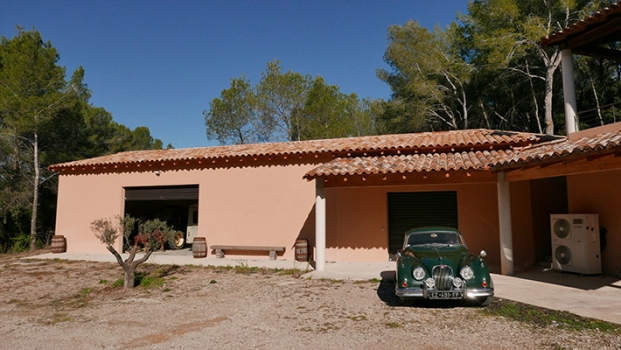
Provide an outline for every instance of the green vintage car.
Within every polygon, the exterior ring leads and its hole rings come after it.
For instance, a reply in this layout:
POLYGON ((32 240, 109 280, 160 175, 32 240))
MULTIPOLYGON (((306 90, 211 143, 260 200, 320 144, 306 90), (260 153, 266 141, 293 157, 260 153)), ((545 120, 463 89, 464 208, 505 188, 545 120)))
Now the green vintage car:
POLYGON ((403 247, 397 254, 396 267, 396 295, 404 302, 420 299, 455 300, 469 300, 484 306, 488 305, 492 300, 494 293, 493 283, 490 276, 487 264, 483 259, 487 254, 483 250, 478 257, 469 253, 462 234, 454 228, 442 227, 424 227, 406 231, 403 247))

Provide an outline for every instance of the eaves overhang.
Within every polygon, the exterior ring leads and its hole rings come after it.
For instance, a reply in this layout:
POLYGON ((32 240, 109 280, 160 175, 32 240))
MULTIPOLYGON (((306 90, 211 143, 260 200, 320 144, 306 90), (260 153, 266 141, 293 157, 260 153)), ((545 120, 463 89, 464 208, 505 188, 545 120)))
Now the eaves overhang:
POLYGON ((328 160, 338 158, 397 155, 406 154, 418 154, 460 152, 474 152, 488 150, 500 150, 526 146, 558 138, 553 136, 519 132, 481 129, 464 130, 356 137, 319 140, 270 143, 179 149, 134 151, 124 152, 93 158, 52 165, 48 169, 65 174, 73 174, 142 171, 146 170, 241 166, 250 166, 260 163, 281 162, 289 163, 293 162, 324 163, 328 160))
POLYGON ((581 160, 594 160, 604 156, 611 155, 617 157, 621 157, 621 131, 600 134, 590 137, 586 137, 576 140, 563 139, 555 141, 514 149, 514 157, 490 167, 491 171, 496 172, 544 166, 548 166, 552 164, 563 163, 567 164, 573 162, 581 160))

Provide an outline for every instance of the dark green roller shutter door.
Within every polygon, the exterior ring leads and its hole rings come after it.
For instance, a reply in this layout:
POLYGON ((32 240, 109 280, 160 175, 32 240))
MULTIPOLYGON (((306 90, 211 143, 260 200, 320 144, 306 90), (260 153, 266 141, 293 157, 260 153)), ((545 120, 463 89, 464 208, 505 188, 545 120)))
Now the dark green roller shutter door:
POLYGON ((388 214, 389 236, 389 254, 394 254, 402 247, 404 238, 404 233, 413 228, 425 226, 445 226, 458 228, 457 191, 443 191, 441 192, 410 192, 388 193, 388 214))

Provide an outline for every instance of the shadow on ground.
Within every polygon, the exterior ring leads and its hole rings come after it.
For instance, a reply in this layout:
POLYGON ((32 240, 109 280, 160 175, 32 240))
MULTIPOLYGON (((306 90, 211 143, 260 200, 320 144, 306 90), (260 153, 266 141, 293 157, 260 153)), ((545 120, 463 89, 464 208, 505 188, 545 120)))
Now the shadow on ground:
POLYGON ((460 305, 460 301, 444 300, 445 301, 435 300, 430 300, 426 299, 413 301, 402 302, 399 297, 396 296, 395 291, 395 271, 384 271, 380 273, 381 279, 377 289, 377 294, 380 300, 381 300, 387 305, 393 307, 431 308, 452 308, 460 305))
POLYGON ((618 283, 619 279, 614 277, 602 275, 585 275, 576 273, 557 271, 550 268, 545 268, 535 266, 531 267, 525 267, 516 269, 513 277, 558 285, 573 288, 584 290, 595 290, 607 286, 615 288, 621 288, 618 283))

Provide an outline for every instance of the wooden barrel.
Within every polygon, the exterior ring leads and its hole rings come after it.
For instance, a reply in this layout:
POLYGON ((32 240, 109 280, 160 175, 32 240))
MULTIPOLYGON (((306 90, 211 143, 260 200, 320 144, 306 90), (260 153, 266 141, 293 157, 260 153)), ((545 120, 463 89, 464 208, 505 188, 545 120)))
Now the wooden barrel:
POLYGON ((295 247, 295 259, 298 261, 303 262, 307 262, 308 260, 308 240, 306 239, 301 238, 296 240, 295 247))
POLYGON ((205 237, 195 237, 193 241, 192 246, 193 257, 196 258, 205 258, 207 255, 207 246, 205 237))
POLYGON ((62 253, 66 252, 66 238, 62 235, 54 235, 52 238, 51 245, 52 253, 62 253))

